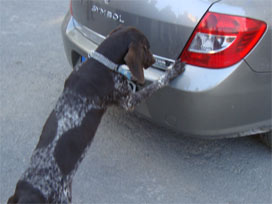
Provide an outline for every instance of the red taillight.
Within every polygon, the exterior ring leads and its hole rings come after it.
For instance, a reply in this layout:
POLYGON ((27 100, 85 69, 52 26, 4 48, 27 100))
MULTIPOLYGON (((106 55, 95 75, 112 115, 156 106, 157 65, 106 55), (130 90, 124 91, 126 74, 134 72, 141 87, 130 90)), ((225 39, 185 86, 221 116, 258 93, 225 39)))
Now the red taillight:
POLYGON ((72 5, 72 0, 70 0, 70 12, 71 16, 73 16, 72 5))
POLYGON ((200 22, 187 44, 181 55, 181 61, 197 66, 212 68, 222 68, 230 66, 238 62, 245 57, 260 39, 266 29, 266 23, 258 20, 242 17, 223 14, 208 12, 200 22))

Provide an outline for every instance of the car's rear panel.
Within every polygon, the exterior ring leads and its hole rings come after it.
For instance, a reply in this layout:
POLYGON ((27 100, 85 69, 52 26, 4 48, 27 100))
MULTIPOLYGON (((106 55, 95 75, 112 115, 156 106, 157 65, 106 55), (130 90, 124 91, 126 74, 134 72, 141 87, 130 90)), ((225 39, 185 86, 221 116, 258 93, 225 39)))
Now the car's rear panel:
MULTIPOLYGON (((62 29, 65 49, 69 61, 74 67, 81 55, 85 55, 99 45, 110 31, 120 24, 134 26, 143 31, 151 43, 151 48, 157 59, 157 63, 145 71, 145 78, 149 81, 155 80, 164 73, 161 69, 167 68, 168 63, 178 58, 198 23, 207 11, 237 15, 251 17, 253 12, 259 12, 255 18, 265 21, 268 25, 267 29, 262 39, 244 60, 224 69, 209 69, 186 64, 186 71, 167 87, 159 91, 139 106, 136 110, 148 118, 160 124, 190 135, 205 137, 225 137, 242 136, 271 130, 271 71, 271 58, 267 57, 271 52, 271 48, 264 50, 260 48, 272 41, 266 40, 271 37, 271 21, 267 20, 266 16, 272 15, 269 9, 262 15, 263 8, 259 8, 255 11, 245 8, 248 2, 260 2, 243 0, 239 1, 229 0, 214 1, 204 0, 172 0, 168 1, 162 0, 128 0, 124 1, 118 0, 102 0, 98 1, 84 0, 72 0, 72 17, 69 11, 64 21, 62 29), (263 59, 260 55, 266 56, 264 61, 258 59, 263 59), (259 52, 254 52, 255 48, 259 52), (265 72, 259 73, 255 71, 265 72)), ((262 7, 265 7, 267 0, 262 0, 262 7)))

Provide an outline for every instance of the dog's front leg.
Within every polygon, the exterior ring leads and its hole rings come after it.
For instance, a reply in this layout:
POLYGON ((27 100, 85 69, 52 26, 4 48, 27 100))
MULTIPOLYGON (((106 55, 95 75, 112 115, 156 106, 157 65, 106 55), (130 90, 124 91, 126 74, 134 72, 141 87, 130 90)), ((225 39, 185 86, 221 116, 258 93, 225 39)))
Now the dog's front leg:
POLYGON ((126 97, 122 100, 120 105, 126 110, 131 111, 133 111, 136 106, 144 100, 151 96, 153 93, 169 84, 170 81, 180 75, 185 69, 185 64, 179 61, 176 61, 173 67, 169 70, 157 80, 153 82, 139 91, 134 93, 135 92, 132 92, 126 97))

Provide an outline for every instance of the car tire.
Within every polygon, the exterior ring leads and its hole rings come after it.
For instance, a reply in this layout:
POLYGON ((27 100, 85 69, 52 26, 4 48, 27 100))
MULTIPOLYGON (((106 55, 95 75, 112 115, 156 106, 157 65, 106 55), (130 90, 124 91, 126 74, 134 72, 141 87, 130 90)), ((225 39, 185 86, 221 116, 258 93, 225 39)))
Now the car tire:
POLYGON ((269 147, 272 149, 272 131, 269 132, 260 134, 260 136, 259 134, 260 138, 262 141, 264 143, 269 147))

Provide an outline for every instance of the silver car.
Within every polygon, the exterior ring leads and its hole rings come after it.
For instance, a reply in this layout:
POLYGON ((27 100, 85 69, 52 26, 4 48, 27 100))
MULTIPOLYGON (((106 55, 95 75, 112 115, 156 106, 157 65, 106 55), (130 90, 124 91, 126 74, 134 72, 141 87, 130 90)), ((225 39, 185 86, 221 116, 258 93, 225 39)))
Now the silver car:
POLYGON ((271 81, 272 77, 271 54, 272 25, 271 0, 170 0, 71 0, 70 8, 62 24, 62 31, 65 50, 70 64, 74 67, 86 59, 89 53, 97 47, 105 38, 109 32, 119 25, 133 26, 141 30, 149 39, 156 63, 144 72, 147 82, 155 80, 164 73, 165 69, 177 59, 186 62, 186 71, 168 86, 157 93, 138 107, 136 111, 152 121, 187 135, 208 138, 219 138, 236 137, 259 134, 266 143, 271 145, 271 131, 272 127, 271 110, 271 81))

